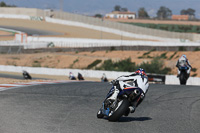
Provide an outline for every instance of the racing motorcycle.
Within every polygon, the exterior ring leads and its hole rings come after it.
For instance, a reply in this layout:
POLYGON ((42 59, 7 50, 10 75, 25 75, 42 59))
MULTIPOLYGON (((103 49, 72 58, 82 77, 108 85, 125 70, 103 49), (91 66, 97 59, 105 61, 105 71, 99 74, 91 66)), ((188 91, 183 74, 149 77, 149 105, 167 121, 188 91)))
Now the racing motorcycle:
POLYGON ((112 87, 106 97, 106 98, 103 103, 101 108, 100 109, 97 113, 97 118, 102 118, 106 117, 109 121, 118 121, 123 115, 127 116, 129 113, 129 106, 131 106, 135 104, 139 98, 142 93, 141 90, 136 87, 131 87, 125 88, 118 94, 117 99, 117 100, 112 102, 108 99, 114 92, 114 86, 112 86, 112 87))
POLYGON ((187 74, 187 70, 190 69, 186 66, 179 66, 180 73, 179 78, 181 86, 182 85, 186 85, 187 79, 189 78, 189 74, 187 74))
POLYGON ((31 75, 26 71, 23 71, 23 75, 24 79, 32 79, 31 75))

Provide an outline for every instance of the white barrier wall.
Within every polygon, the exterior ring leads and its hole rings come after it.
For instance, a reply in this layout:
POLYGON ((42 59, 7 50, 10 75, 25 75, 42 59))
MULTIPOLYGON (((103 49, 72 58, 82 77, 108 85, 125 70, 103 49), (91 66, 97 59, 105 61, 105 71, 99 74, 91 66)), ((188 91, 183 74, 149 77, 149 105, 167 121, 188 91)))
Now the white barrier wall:
MULTIPOLYGON (((127 75, 131 73, 129 72, 125 72, 107 71, 90 70, 72 69, 59 69, 49 68, 31 67, 14 66, 10 66, 0 65, 0 71, 13 72, 23 73, 21 72, 24 70, 25 70, 31 74, 42 74, 52 76, 57 75, 64 76, 68 77, 69 76, 69 72, 71 72, 76 76, 77 76, 79 71, 84 77, 93 78, 99 78, 99 80, 102 76, 104 72, 109 80, 115 79, 120 76, 125 75, 127 75)), ((179 80, 176 76, 172 75, 166 75, 166 77, 165 84, 170 85, 180 85, 179 80)), ((187 82, 187 85, 200 85, 200 78, 196 77, 190 77, 187 82)))
POLYGON ((166 42, 148 41, 136 41, 122 40, 118 40, 100 39, 89 39, 71 38, 65 38, 47 37, 31 37, 31 36, 27 38, 28 43, 29 42, 53 42, 55 46, 60 47, 100 47, 109 46, 107 47, 116 46, 170 46, 200 46, 200 43, 190 42, 166 42))
POLYGON ((4 18, 17 19, 26 19, 30 20, 30 16, 26 15, 22 15, 8 14, 0 14, 0 18, 4 18))
POLYGON ((100 31, 111 33, 119 35, 123 35, 125 37, 130 37, 142 39, 150 39, 154 40, 167 41, 173 41, 178 42, 181 40, 179 39, 175 39, 160 37, 153 36, 141 34, 136 34, 128 32, 123 31, 121 30, 115 29, 99 26, 97 26, 89 24, 78 22, 66 20, 56 19, 48 17, 45 17, 46 22, 54 23, 58 24, 67 25, 80 27, 87 28, 100 31))
MULTIPOLYGON (((177 76, 173 75, 166 75, 165 85, 166 84, 171 84, 176 85, 180 85, 179 77, 178 79, 177 76)), ((187 81, 187 85, 200 85, 200 78, 196 77, 189 77, 189 79, 187 81)))
POLYGON ((131 73, 127 72, 123 72, 107 71, 90 70, 73 69, 58 69, 50 68, 34 67, 30 67, 14 66, 10 66, 0 65, 0 71, 15 72, 22 73, 23 70, 25 70, 31 74, 42 74, 51 76, 56 75, 65 76, 69 76, 69 72, 71 72, 76 76, 77 76, 79 71, 84 77, 93 78, 99 78, 99 80, 102 76, 104 72, 105 73, 108 79, 114 79, 122 75, 126 75, 131 73))

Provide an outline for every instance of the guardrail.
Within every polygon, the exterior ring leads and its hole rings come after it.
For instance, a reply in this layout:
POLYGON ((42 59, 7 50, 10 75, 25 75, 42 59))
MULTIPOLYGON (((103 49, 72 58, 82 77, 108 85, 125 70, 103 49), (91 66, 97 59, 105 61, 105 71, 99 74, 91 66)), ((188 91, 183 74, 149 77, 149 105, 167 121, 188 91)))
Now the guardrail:
MULTIPOLYGON (((0 65, 0 71, 13 72, 23 73, 21 72, 24 70, 25 70, 31 74, 42 74, 52 76, 58 75, 62 76, 66 76, 67 79, 69 75, 69 72, 71 72, 75 75, 79 75, 77 74, 80 73, 84 76, 82 77, 95 78, 101 78, 103 74, 107 74, 106 75, 109 80, 115 79, 120 76, 124 75, 128 75, 132 73, 128 72, 124 72, 108 71, 91 70, 75 69, 61 69, 36 67, 32 67, 14 66, 10 66, 0 65)), ((172 75, 162 75, 148 74, 149 78, 149 79, 151 82, 155 82, 164 83, 168 85, 172 84, 175 85, 180 85, 179 80, 176 76, 172 75)), ((196 77, 190 77, 187 82, 187 85, 200 85, 200 78, 196 77)))

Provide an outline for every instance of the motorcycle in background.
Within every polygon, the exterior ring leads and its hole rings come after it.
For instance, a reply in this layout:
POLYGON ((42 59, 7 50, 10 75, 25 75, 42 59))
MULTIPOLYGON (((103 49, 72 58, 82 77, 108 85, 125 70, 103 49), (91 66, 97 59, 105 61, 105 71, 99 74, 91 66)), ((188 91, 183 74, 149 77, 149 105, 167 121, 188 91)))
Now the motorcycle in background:
POLYGON ((32 79, 32 78, 28 72, 24 70, 23 71, 23 75, 24 79, 32 79))

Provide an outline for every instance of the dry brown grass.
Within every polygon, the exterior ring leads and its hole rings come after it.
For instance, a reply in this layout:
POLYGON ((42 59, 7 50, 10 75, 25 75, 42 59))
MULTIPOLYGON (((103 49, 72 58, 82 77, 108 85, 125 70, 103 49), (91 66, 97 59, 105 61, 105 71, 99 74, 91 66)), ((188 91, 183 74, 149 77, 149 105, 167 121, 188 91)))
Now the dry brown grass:
MULTIPOLYGON (((0 65, 4 65, 27 66, 31 66, 29 67, 37 66, 53 68, 70 68, 83 69, 96 60, 99 59, 103 61, 109 59, 116 61, 128 58, 130 57, 133 62, 137 62, 135 63, 138 64, 152 60, 149 58, 145 58, 139 59, 138 57, 142 56, 146 51, 98 51, 96 52, 83 52, 75 53, 77 52, 54 53, 46 53, 24 54, 16 54, 8 55, 4 54, 0 55, 0 65)), ((24 27, 36 29, 52 31, 64 33, 63 37, 84 38, 94 38, 99 39, 101 35, 101 32, 84 28, 69 26, 36 21, 22 20, 2 19, 0 19, 0 25, 24 27)), ((200 56, 200 52, 195 52, 190 51, 186 52, 178 52, 170 61, 169 58, 164 60, 166 66, 172 68, 172 74, 177 74, 177 70, 175 66, 177 60, 182 54, 186 54, 192 66, 197 69, 196 73, 199 78, 200 74, 200 64, 198 60, 200 56)), ((121 39, 121 36, 103 32, 103 39, 121 39)), ((166 51, 160 52, 152 52, 149 56, 158 56, 163 53, 167 52, 167 58, 168 58, 175 52, 168 52, 166 51)), ((67 79, 69 78, 64 76, 58 79, 67 79)), ((135 38, 122 38, 124 39, 135 40, 135 38)), ((195 73, 193 72, 190 74, 192 75, 195 73)), ((7 34, 6 32, 2 34, 7 34)))
MULTIPOLYGON (((94 52, 82 52, 76 53, 76 52, 54 53, 42 53, 28 54, 24 54, 0 55, 0 65, 10 65, 21 66, 25 66, 34 67, 32 66, 55 68, 68 68, 79 69, 83 69, 87 68, 87 66, 93 62, 98 59, 103 61, 108 59, 112 59, 113 61, 117 61, 122 60, 127 58, 131 58, 131 60, 137 64, 139 64, 143 62, 147 62, 153 60, 150 58, 143 58, 139 59, 138 57, 149 51, 98 51, 94 52)), ((199 64, 198 60, 200 57, 200 51, 196 52, 191 51, 183 52, 177 52, 177 54, 170 60, 169 61, 170 56, 174 54, 174 52, 168 52, 164 51, 162 52, 157 51, 149 53, 149 56, 154 57, 159 56, 164 53, 166 53, 167 59, 163 59, 164 62, 166 66, 171 68, 172 70, 172 74, 177 74, 177 69, 175 66, 178 59, 182 54, 186 54, 193 68, 197 68, 197 69, 196 73, 199 78, 200 74, 200 62, 199 64)), ((195 73, 193 72, 190 74, 192 75, 195 73)))

